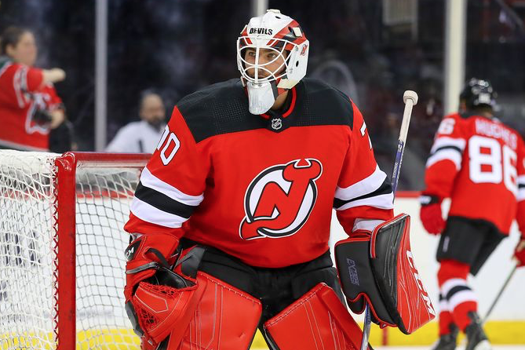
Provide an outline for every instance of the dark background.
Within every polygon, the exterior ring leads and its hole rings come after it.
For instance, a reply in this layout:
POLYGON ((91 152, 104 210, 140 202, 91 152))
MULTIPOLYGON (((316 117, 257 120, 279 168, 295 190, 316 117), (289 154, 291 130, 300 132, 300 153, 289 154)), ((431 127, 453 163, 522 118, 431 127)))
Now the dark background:
MULTIPOLYGON (((445 0, 417 0, 417 16, 403 23, 393 24, 386 20, 382 1, 364 1, 360 0, 328 1, 299 0, 279 1, 269 0, 269 8, 276 8, 300 22, 311 44, 308 74, 327 81, 350 95, 364 114, 379 163, 387 173, 391 172, 403 107, 402 96, 405 89, 413 89, 419 93, 419 102, 414 110, 399 189, 422 190, 424 167, 434 133, 442 116, 445 0)), ((108 12, 108 142, 120 127, 137 119, 138 97, 142 90, 154 88, 164 97, 169 114, 179 98, 206 85, 239 76, 236 66, 235 40, 252 14, 251 1, 214 0, 110 0, 108 12)), ((77 142, 80 150, 94 150, 95 1, 39 0, 2 0, 0 7, 0 31, 11 25, 26 27, 34 31, 39 49, 38 68, 61 67, 67 72, 67 80, 55 85, 66 106, 68 117, 75 125, 77 142)), ((490 80, 499 94, 500 118, 525 133, 525 108, 523 101, 525 86, 525 32, 523 28, 525 8, 520 1, 471 0, 468 4, 466 78, 473 76, 490 80)))

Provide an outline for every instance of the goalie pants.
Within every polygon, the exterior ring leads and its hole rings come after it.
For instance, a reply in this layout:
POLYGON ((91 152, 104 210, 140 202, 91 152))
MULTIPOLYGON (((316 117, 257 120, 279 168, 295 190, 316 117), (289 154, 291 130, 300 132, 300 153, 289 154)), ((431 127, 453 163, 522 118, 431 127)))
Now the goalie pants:
MULTIPOLYGON (((319 283, 324 282, 335 291, 341 302, 345 305, 344 297, 339 284, 337 272, 333 264, 329 251, 312 261, 282 268, 264 268, 249 266, 236 258, 216 249, 208 247, 200 264, 199 270, 217 278, 253 296, 262 302, 262 314, 259 324, 261 332, 263 324, 305 294, 319 283)), ((197 244, 186 239, 181 239, 182 248, 187 248, 197 244)))

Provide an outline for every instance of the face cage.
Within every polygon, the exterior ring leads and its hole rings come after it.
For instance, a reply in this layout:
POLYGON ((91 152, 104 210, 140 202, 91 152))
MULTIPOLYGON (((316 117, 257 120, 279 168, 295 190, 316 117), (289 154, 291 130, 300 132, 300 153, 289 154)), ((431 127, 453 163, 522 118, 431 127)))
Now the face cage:
POLYGON ((257 39, 246 37, 239 37, 237 41, 237 58, 238 68, 242 77, 247 81, 256 84, 260 84, 266 82, 270 82, 279 80, 287 75, 291 56, 291 51, 299 45, 283 39, 272 39, 266 44, 262 45, 258 42, 264 41, 263 42, 269 41, 266 39, 257 39), (261 49, 268 49, 274 51, 278 56, 269 62, 263 64, 259 64, 259 54, 261 49), (247 49, 255 49, 255 62, 254 64, 247 62, 244 57, 247 49), (280 59, 282 57, 283 63, 273 72, 266 67, 280 59), (259 73, 261 70, 269 74, 265 77, 259 79, 259 73), (247 72, 253 68, 255 77, 251 77, 247 72), (289 51, 288 57, 283 56, 284 51, 289 51), (282 68, 282 72, 278 75, 275 75, 275 72, 280 72, 282 68), (255 43, 249 43, 249 41, 255 41, 255 43))

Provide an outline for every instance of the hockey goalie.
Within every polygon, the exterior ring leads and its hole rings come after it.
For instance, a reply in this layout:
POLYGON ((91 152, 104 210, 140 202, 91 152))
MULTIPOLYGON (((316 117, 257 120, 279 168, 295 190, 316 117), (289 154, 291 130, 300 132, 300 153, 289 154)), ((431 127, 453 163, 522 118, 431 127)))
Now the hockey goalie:
POLYGON ((237 63, 242 78, 216 84, 185 97, 178 103, 151 159, 143 171, 131 207, 130 218, 125 227, 132 240, 126 251, 127 261, 126 309, 142 342, 142 349, 248 349, 258 327, 272 350, 360 349, 363 333, 346 308, 346 301, 358 312, 367 301, 378 324, 399 327, 404 333, 410 333, 432 318, 433 310, 413 263, 408 239, 409 219, 406 215, 393 218, 393 195, 389 180, 376 163, 363 116, 349 97, 322 82, 305 78, 310 42, 297 22, 273 9, 262 16, 252 18, 237 38, 237 63), (333 208, 350 238, 338 244, 338 270, 333 264, 328 245, 333 208))

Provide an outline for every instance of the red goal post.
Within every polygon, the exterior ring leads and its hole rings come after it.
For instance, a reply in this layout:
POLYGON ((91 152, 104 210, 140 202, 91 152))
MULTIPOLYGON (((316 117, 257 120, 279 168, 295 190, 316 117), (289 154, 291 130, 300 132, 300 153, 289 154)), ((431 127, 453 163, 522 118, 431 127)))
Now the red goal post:
POLYGON ((138 338, 134 335, 124 310, 123 288, 125 259, 123 253, 129 239, 122 228, 129 214, 129 205, 142 170, 150 156, 146 154, 114 154, 71 152, 62 155, 34 152, 22 152, 3 150, 0 154, 0 349, 24 349, 28 348, 59 349, 138 349, 138 338))

